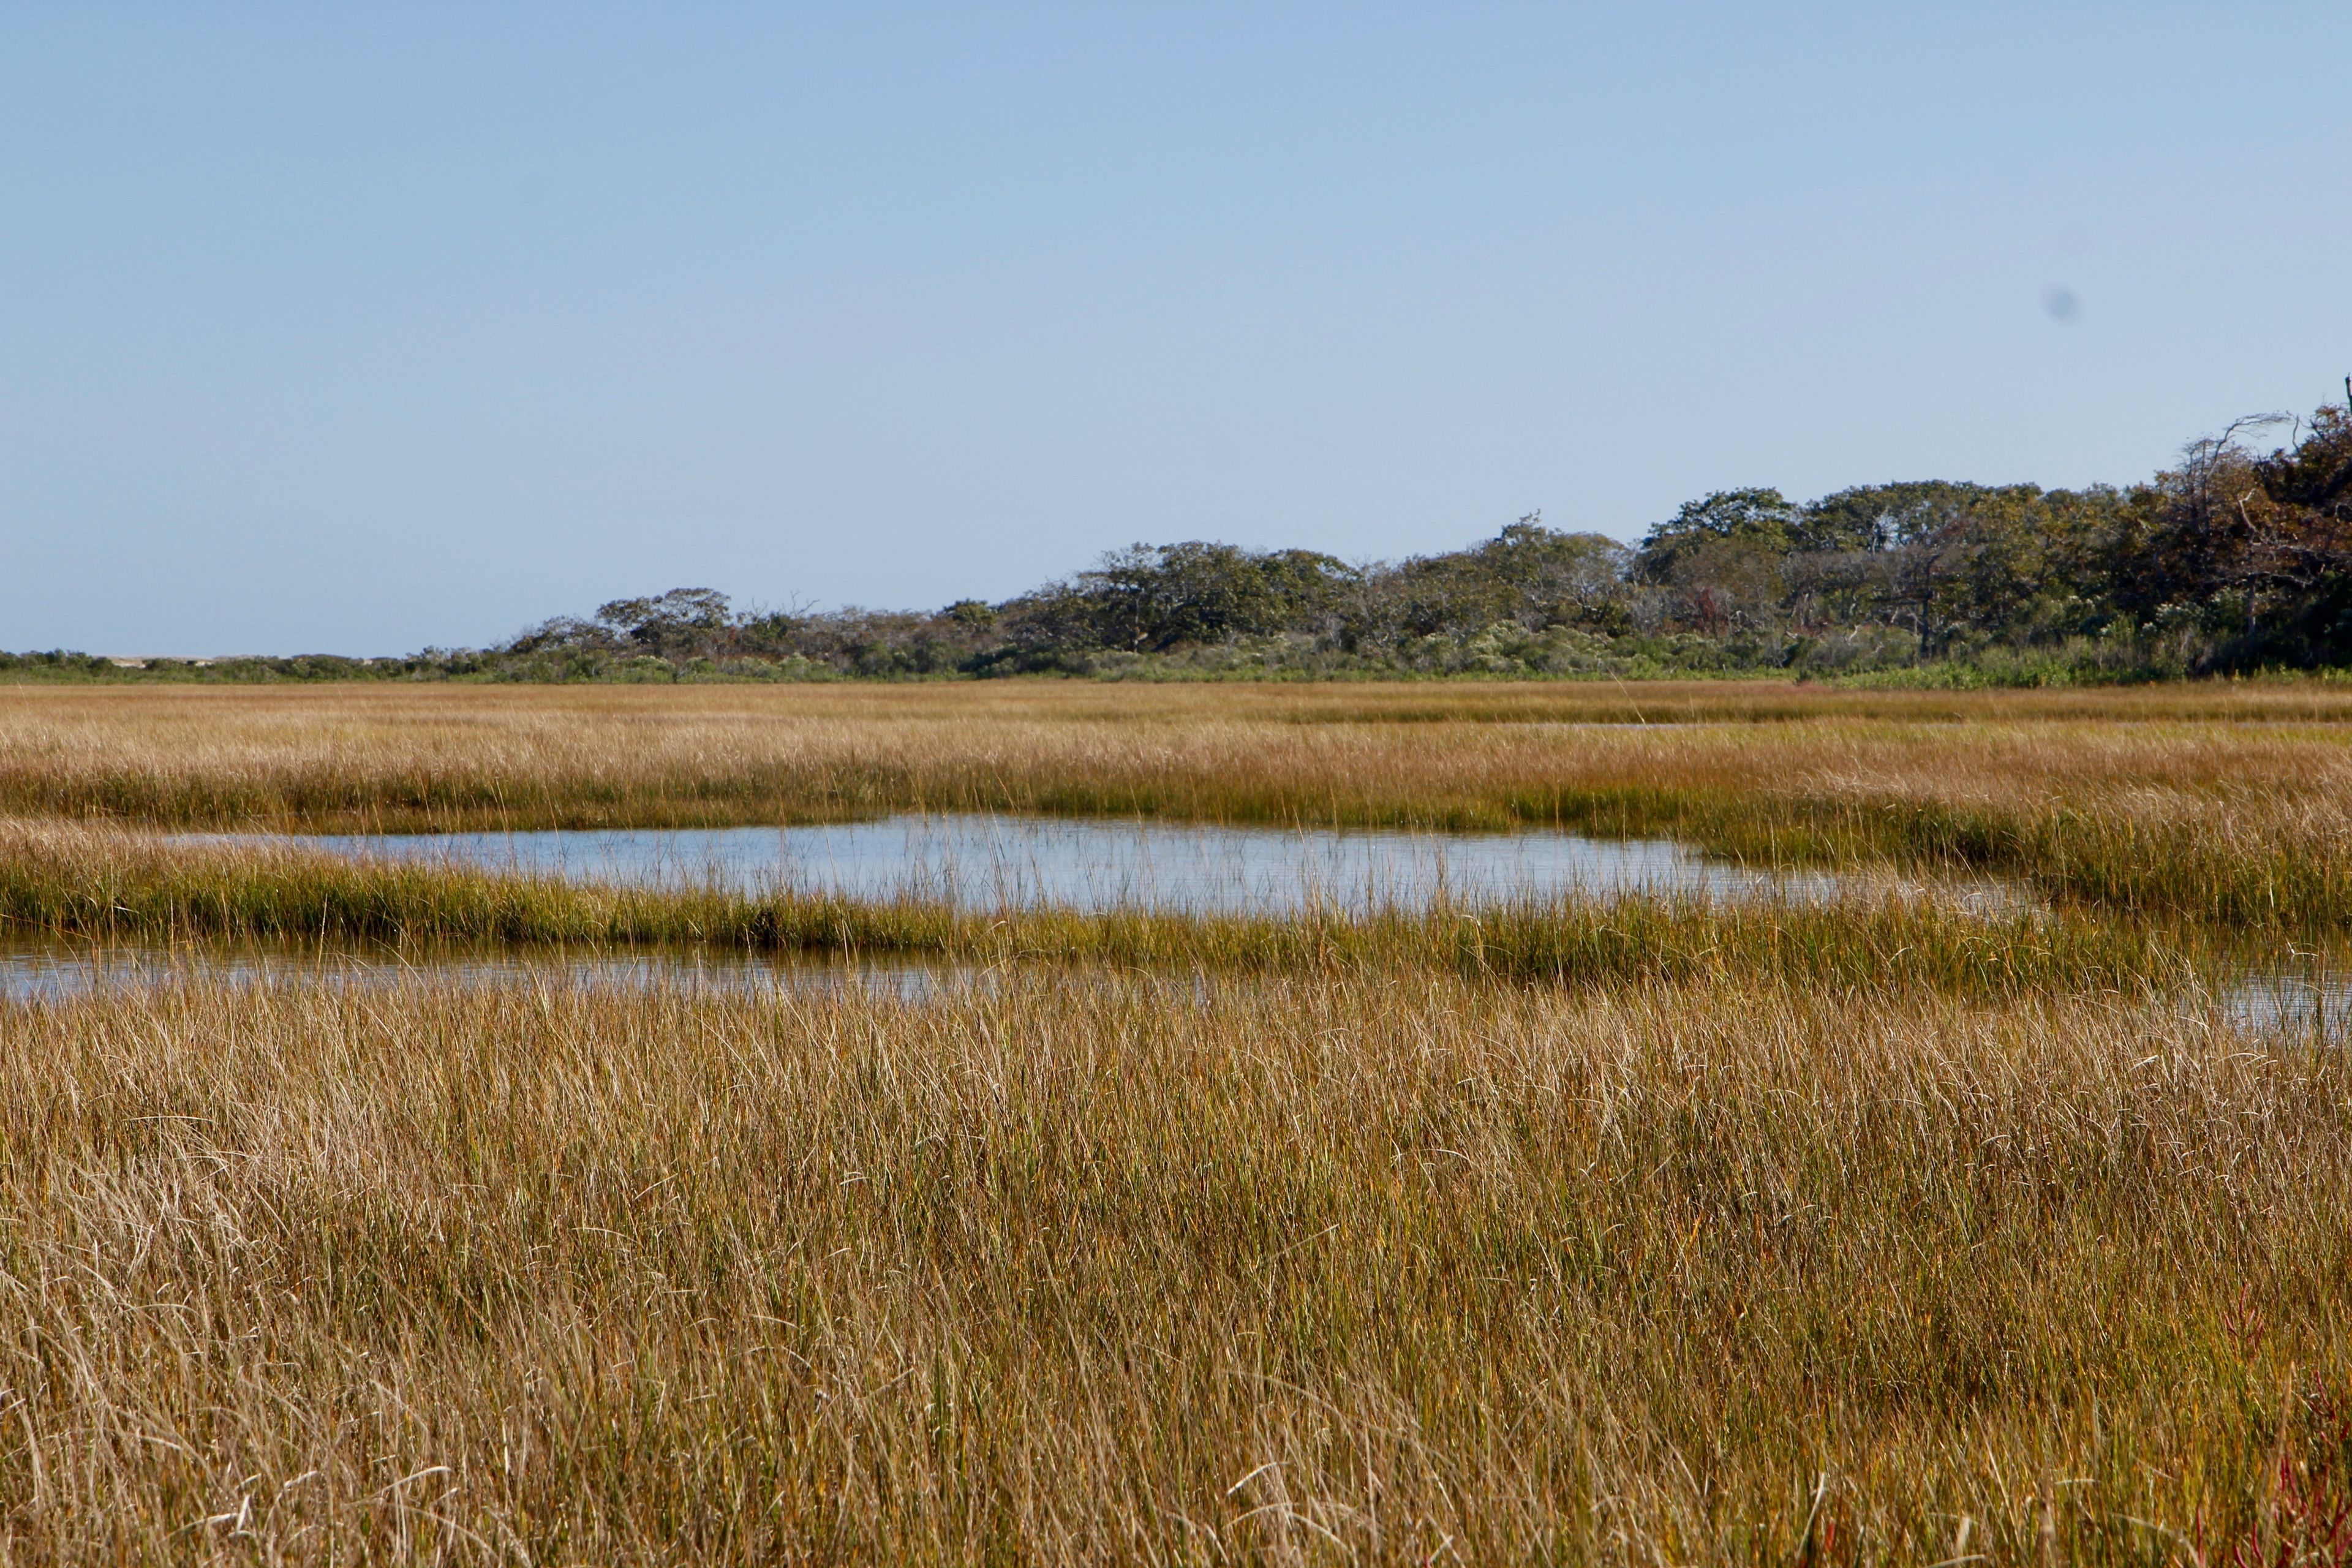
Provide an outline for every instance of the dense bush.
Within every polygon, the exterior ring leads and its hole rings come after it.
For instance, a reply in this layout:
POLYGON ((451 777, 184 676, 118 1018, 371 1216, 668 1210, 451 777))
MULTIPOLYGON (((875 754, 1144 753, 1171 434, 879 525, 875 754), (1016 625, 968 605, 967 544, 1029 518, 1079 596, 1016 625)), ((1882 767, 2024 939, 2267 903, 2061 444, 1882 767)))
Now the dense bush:
POLYGON ((2284 421, 2252 418, 2186 447, 2178 467, 2126 489, 1916 481, 1855 487, 1802 504, 1767 488, 1719 491, 1686 504, 1633 548, 1601 535, 1552 530, 1530 515, 1467 549, 1358 567, 1308 550, 1255 551, 1210 542, 1130 545, 1072 577, 998 605, 966 599, 937 612, 742 612, 709 587, 611 601, 587 618, 557 617, 489 650, 428 650, 408 658, 115 662, 71 653, 0 655, 0 673, 21 679, 469 679, 548 680, 901 679, 1047 672, 1108 678, 1662 675, 1771 670, 1846 679, 2040 684, 2352 664, 2352 412, 2330 405, 2264 455, 2248 438, 2284 421))

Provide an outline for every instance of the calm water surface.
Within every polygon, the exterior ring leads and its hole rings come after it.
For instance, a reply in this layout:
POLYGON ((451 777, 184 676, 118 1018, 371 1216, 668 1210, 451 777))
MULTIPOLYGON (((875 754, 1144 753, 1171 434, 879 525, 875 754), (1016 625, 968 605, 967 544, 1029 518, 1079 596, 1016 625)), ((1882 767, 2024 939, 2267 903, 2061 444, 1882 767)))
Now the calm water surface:
POLYGON ((971 910, 1049 906, 1083 910, 1146 907, 1194 913, 1280 914, 1307 910, 1477 904, 1566 896, 1671 895, 1722 900, 1824 900, 1853 891, 1929 891, 1972 907, 2014 907, 2022 896, 1996 882, 1928 884, 1833 874, 1761 871, 1719 864, 1672 840, 1604 840, 1545 830, 1485 835, 1223 826, 1131 820, 1049 819, 974 814, 803 826, 691 830, 584 830, 484 834, 344 836, 280 839, 350 857, 466 865, 492 870, 640 885, 717 885, 752 893, 788 890, 881 900, 908 897, 943 900, 971 910))
MULTIPOLYGON (((1717 863, 1672 840, 1602 840, 1544 830, 1487 835, 1216 826, 1146 821, 958 815, 794 827, 268 837, 350 858, 436 863, 601 882, 938 900, 979 911, 1040 906, 1263 914, 1629 895, 1669 896, 1724 901, 1819 901, 1850 895, 1927 897, 1987 914, 2038 907, 2032 896, 2001 882, 1909 880, 1880 874, 1761 871, 1717 863)), ((711 950, 324 950, 210 944, 170 948, 37 942, 0 946, 0 999, 61 999, 100 991, 186 983, 389 984, 415 975, 473 984, 557 984, 614 989, 702 988, 738 994, 820 994, 850 988, 919 1000, 970 984, 971 970, 916 961, 873 963, 711 950)), ((2283 966, 2250 960, 2194 1003, 2262 1035, 2340 1040, 2352 1037, 2352 969, 2297 952, 2283 966)))
POLYGON ((2352 1041, 2352 975, 2343 967, 2321 967, 2307 964, 2284 968, 2250 970, 2231 980, 2220 997, 2225 1017, 2258 1035, 2338 1045, 2352 1041))

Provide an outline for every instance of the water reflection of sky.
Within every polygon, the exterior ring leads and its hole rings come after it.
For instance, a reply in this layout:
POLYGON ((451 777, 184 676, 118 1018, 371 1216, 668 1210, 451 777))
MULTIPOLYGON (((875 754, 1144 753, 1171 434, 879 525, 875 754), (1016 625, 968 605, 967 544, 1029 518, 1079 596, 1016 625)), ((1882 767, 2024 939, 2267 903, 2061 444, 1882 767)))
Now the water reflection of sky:
MULTIPOLYGON (((972 814, 788 827, 322 837, 294 841, 348 857, 464 864, 489 869, 644 885, 712 884, 754 893, 784 889, 880 900, 914 896, 974 910, 1052 906, 1085 910, 1145 907, 1199 913, 1286 913, 1315 909, 1353 911, 1383 906, 1472 905, 1574 896, 1681 896, 1719 900, 1824 900, 1851 893, 1921 892, 1930 885, 1833 873, 1757 870, 1710 861, 1682 844, 1662 839, 1605 840, 1543 830, 1483 835, 1212 826, 1131 820, 1050 819, 972 814)), ((1932 891, 1974 908, 2014 907, 2021 897, 1996 883, 1933 884, 1932 891)))
POLYGON ((2257 1036, 2340 1045, 2352 1038, 2352 979, 2341 969, 2305 965, 2295 968, 2252 969, 2235 975, 2216 993, 2222 1016, 2233 1026, 2257 1036))

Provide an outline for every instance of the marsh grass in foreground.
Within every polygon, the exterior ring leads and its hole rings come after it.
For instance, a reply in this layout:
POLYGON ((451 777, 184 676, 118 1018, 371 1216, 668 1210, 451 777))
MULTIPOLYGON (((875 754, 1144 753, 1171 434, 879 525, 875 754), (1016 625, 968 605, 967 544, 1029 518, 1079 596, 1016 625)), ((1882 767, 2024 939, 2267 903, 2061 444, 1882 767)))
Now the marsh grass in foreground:
POLYGON ((667 943, 866 954, 933 954, 970 962, 1041 960, 1329 973, 1414 967, 1507 981, 1591 984, 1744 975, 1843 988, 1932 987, 1980 994, 2154 988, 2188 978, 2184 950, 2146 928, 2029 913, 1983 916, 1900 895, 1827 903, 1726 905, 1642 898, 1254 918, 1123 911, 1083 913, 1047 910, 975 913, 934 902, 750 894, 710 887, 611 887, 423 863, 356 861, 293 848, 178 845, 103 829, 21 825, 0 828, 0 916, 16 931, 169 941, 219 937, 331 941, 667 943))
POLYGON ((2349 1492, 2352 1071, 2342 1054, 2263 1047, 2202 1019, 2119 1002, 1835 995, 1754 982, 1526 991, 1436 975, 1223 975, 1199 989, 1031 972, 941 1004, 406 987, 372 994, 187 986, 7 1012, 0 1042, 0 1532, 24 1562, 1365 1562, 2307 1563, 2349 1492))

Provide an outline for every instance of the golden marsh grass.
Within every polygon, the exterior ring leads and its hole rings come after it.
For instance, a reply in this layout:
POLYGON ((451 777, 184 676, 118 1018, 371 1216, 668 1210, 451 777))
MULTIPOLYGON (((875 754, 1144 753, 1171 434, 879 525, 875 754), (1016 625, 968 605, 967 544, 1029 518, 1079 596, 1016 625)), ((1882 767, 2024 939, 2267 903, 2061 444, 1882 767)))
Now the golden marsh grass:
POLYGON ((0 689, 0 811, 151 824, 365 829, 726 825, 969 809, 1244 821, 1490 828, 1539 824, 1601 833, 1675 835, 1748 859, 1994 871, 2106 910, 2333 930, 2352 915, 2352 693, 2314 682, 2045 693, 1845 693, 1746 682, 1660 687, 1160 687, 1038 683, 838 688, 0 689))
POLYGON ((657 943, 946 957, 985 976, 924 1000, 402 979, 360 986, 181 979, 0 1010, 0 1563, 2130 1563, 2278 1568, 2352 1560, 2352 1068, 2339 1044, 2250 1034, 2198 997, 2209 942, 2275 952, 2352 916, 2346 699, 2316 683, 1990 696, 1842 694, 1750 683, 1696 687, 0 689, 0 914, 14 931, 184 940, 657 943), (1758 859, 2000 872, 2052 894, 2049 910, 1971 916, 1924 899, 1717 907, 1650 900, 1265 919, 957 910, 936 904, 592 886, 157 837, 158 828, 735 824, 971 807, 1245 821, 1672 832, 1758 859))
POLYGON ((2340 1053, 2259 1046, 2199 1017, 2094 999, 1987 1007, 1733 984, 1527 993, 1441 977, 1070 980, 1046 972, 935 1005, 406 987, 385 993, 180 988, 9 1013, 0 1037, 1 1515, 17 1561, 493 1562, 1878 1562, 2224 1561, 2233 1542, 2312 1550, 2345 1481, 2352 1074, 2340 1053))

